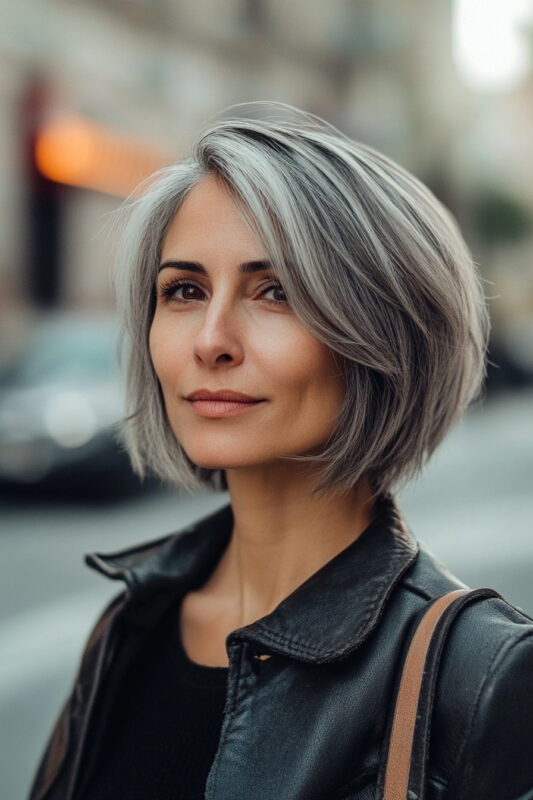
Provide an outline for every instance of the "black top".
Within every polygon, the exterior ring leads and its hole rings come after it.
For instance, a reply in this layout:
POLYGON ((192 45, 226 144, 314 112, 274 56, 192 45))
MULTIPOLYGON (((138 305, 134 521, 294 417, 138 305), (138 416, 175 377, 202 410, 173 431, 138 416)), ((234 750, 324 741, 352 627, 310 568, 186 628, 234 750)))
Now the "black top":
POLYGON ((177 800, 201 800, 204 796, 206 779, 218 745, 225 699, 228 668, 203 666, 191 661, 182 647, 178 609, 174 603, 150 633, 143 648, 116 695, 109 720, 103 731, 103 740, 99 758, 82 800, 177 800))

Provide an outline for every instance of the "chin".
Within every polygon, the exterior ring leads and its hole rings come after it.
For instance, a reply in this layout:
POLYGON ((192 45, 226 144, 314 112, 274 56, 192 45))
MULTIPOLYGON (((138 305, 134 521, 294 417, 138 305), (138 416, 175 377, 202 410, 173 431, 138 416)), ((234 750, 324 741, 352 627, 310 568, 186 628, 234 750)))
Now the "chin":
POLYGON ((222 437, 217 443, 212 435, 201 441, 201 437, 191 437, 189 442, 186 437, 178 438, 189 459, 197 466, 201 468, 216 470, 237 469, 260 467, 272 464, 282 459, 296 455, 306 455, 319 452, 323 443, 317 446, 315 443, 303 442, 300 447, 289 447, 287 442, 277 442, 278 448, 275 441, 262 441, 257 437, 251 441, 249 436, 240 442, 235 435, 222 437))
POLYGON ((258 458, 257 450, 254 452, 240 452, 236 451, 232 452, 232 448, 224 448, 222 452, 214 451, 212 447, 204 449, 196 448, 192 448, 188 449, 184 446, 187 455, 194 464, 201 468, 217 470, 234 469, 261 465, 266 459, 258 458))
POLYGON ((244 447, 227 446, 214 449, 212 445, 206 448, 194 447, 187 448, 182 442, 183 447, 189 458, 198 467, 215 470, 238 469, 261 467, 271 464, 289 455, 286 449, 281 449, 277 452, 271 447, 261 452, 256 441, 252 446, 248 441, 244 447))

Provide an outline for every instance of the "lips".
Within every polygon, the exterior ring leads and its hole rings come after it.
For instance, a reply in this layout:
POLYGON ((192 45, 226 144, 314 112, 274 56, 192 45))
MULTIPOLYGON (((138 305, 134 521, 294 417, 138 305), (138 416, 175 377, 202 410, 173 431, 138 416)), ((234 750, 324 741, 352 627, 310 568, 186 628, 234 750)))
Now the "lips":
POLYGON ((249 403, 259 402, 259 399, 245 394, 224 389, 213 392, 206 389, 202 389, 188 395, 185 399, 192 401, 213 401, 226 402, 249 403))
POLYGON ((218 418, 235 416, 250 410, 261 404, 263 400, 244 394, 224 389, 213 392, 204 388, 188 395, 186 398, 198 416, 215 419, 218 418))

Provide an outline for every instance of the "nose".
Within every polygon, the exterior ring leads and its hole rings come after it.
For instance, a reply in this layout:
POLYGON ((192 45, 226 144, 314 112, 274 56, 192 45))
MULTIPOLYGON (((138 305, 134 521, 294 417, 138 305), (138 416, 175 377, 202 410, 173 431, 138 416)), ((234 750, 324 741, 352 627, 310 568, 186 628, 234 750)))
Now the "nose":
POLYGON ((193 347, 195 360, 201 365, 210 369, 227 365, 235 366, 242 362, 244 355, 242 336, 235 309, 229 304, 216 304, 212 301, 208 306, 203 316, 202 323, 195 337, 193 347))

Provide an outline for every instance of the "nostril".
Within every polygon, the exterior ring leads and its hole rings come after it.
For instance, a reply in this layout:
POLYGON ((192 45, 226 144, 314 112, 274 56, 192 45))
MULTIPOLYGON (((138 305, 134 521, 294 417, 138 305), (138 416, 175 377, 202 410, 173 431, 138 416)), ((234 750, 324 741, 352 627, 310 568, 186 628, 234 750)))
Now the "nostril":
POLYGON ((221 360, 224 361, 231 361, 232 359, 232 357, 228 354, 224 353, 224 354, 219 355, 216 360, 217 362, 221 360))

